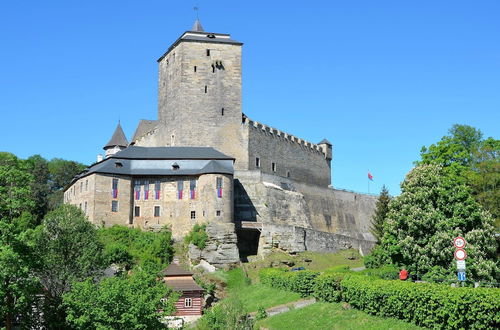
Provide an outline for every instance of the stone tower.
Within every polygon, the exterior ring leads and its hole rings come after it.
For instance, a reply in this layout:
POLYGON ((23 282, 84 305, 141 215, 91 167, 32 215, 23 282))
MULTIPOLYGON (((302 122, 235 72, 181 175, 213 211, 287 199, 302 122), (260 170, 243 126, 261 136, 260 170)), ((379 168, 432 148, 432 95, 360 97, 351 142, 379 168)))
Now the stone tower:
POLYGON ((191 30, 183 33, 169 48, 165 54, 158 59, 159 69, 158 104, 158 124, 163 127, 162 138, 163 145, 170 146, 211 146, 238 159, 243 151, 241 133, 242 112, 241 107, 241 59, 242 43, 234 40, 227 34, 205 32, 197 19, 191 30))
POLYGON ((114 132, 114 133, 109 141, 103 148, 105 151, 105 156, 106 158, 124 149, 128 146, 128 142, 126 138, 120 123, 118 123, 118 124, 114 132))

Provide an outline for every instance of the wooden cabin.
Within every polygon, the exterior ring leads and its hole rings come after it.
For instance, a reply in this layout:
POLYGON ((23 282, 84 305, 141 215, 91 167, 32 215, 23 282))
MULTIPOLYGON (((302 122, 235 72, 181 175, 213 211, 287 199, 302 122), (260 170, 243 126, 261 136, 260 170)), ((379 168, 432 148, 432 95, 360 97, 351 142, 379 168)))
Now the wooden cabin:
POLYGON ((193 273, 180 267, 177 260, 173 260, 175 261, 160 273, 163 277, 165 283, 175 291, 179 292, 181 295, 179 299, 175 304, 176 310, 175 316, 183 317, 187 321, 191 321, 201 316, 203 311, 203 299, 204 289, 197 284, 193 278, 193 273))

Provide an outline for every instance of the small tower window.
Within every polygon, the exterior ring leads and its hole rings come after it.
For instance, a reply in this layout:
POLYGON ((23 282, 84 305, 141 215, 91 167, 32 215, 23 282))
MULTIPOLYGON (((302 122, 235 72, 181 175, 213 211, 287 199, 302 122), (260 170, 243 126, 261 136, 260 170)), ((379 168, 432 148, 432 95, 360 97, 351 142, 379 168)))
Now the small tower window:
POLYGON ((276 163, 273 162, 272 165, 272 171, 275 172, 276 172, 276 163))
POLYGON ((256 159, 255 165, 258 169, 260 166, 260 159, 261 158, 257 157, 256 157, 255 161, 256 159))
POLYGON ((194 66, 194 72, 197 72, 197 66, 194 66))
POLYGON ((224 116, 224 108, 222 108, 221 111, 221 115, 224 116))
POLYGON ((210 49, 206 49, 206 56, 210 56, 210 49))
POLYGON ((212 64, 212 72, 215 73, 215 65, 212 64))
POLYGON ((290 171, 287 171, 286 173, 286 177, 289 178, 290 176, 290 171))
POLYGON ((207 93, 207 85, 205 85, 205 87, 204 92, 207 93))
POLYGON ((219 210, 216 211, 216 216, 221 216, 221 211, 219 210))
POLYGON ((192 219, 196 219, 196 212, 195 211, 191 211, 190 218, 192 219))

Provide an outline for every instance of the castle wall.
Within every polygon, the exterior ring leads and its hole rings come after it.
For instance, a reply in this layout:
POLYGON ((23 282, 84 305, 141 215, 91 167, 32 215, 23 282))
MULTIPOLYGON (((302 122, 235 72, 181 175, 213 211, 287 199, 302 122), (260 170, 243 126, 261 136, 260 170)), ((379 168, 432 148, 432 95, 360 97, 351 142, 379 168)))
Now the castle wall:
POLYGON ((331 183, 331 176, 330 159, 327 159, 324 152, 321 147, 278 130, 247 119, 246 119, 242 125, 248 129, 248 165, 247 169, 252 170, 258 169, 265 173, 284 177, 288 177, 294 180, 324 187, 328 187, 331 183), (257 162, 257 157, 259 160, 260 165, 257 162))
MULTIPOLYGON (((257 171, 235 171, 235 221, 251 221, 262 222, 264 227, 275 228, 272 235, 284 236, 280 240, 287 242, 293 239, 304 241, 304 245, 307 249, 316 250, 330 238, 332 239, 338 235, 349 238, 348 240, 353 247, 357 248, 361 245, 365 247, 373 245, 375 240, 370 231, 371 219, 375 209, 376 197, 367 195, 306 184, 278 176, 268 174, 257 171), (299 234, 294 232, 304 230, 310 232, 309 242, 299 234), (283 228, 283 232, 279 232, 279 228, 283 228), (293 235, 289 233, 293 227, 293 235), (336 234, 332 236, 328 234, 336 234)), ((269 239, 263 230, 261 237, 264 241, 269 239)), ((336 249, 339 245, 334 245, 331 249, 336 249)), ((297 248, 292 244, 289 248, 297 248)))
POLYGON ((166 225, 171 226, 174 238, 179 239, 186 235, 196 223, 216 222, 223 223, 233 223, 233 179, 231 175, 213 174, 205 174, 198 177, 186 176, 132 178, 128 176, 123 176, 100 174, 92 174, 76 181, 65 193, 65 202, 83 208, 87 201, 87 210, 86 214, 89 220, 96 225, 112 226, 116 224, 137 227, 145 230, 152 229, 159 229, 166 225), (112 189, 112 178, 118 179, 118 193, 117 198, 113 198, 112 189), (216 187, 216 178, 222 178, 222 198, 218 197, 216 187), (190 190, 190 179, 196 179, 195 199, 191 199, 190 190), (135 198, 134 183, 137 179, 141 181, 139 200, 135 198), (155 191, 155 180, 160 180, 160 196, 156 200, 155 191), (178 181, 183 181, 182 199, 178 199, 178 181), (145 180, 148 180, 149 191, 147 200, 145 196, 145 180), (112 201, 118 202, 118 208, 116 212, 112 211, 112 201), (88 191, 80 191, 80 187, 84 187, 87 181, 89 182, 88 191), (137 205, 140 209, 140 216, 135 216, 134 209, 137 205), (154 213, 155 206, 159 206, 160 214, 156 217, 154 213), (194 211, 194 220, 190 215, 194 211))

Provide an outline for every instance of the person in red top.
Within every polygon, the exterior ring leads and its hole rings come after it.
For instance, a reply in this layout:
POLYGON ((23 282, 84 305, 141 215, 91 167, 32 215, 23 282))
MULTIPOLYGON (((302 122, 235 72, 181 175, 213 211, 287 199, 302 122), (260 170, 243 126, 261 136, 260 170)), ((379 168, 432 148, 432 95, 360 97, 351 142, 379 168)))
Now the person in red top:
POLYGON ((404 268, 400 271, 399 276, 400 280, 407 280, 408 276, 408 273, 406 269, 404 268))

